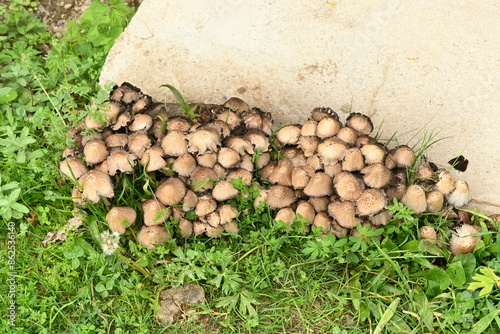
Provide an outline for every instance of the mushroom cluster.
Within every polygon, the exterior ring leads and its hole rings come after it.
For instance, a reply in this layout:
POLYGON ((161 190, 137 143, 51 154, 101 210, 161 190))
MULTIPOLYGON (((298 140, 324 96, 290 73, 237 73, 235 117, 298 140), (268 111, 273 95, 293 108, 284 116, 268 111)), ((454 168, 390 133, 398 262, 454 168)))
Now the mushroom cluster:
MULTIPOLYGON (((69 148, 64 151, 60 169, 75 185, 72 196, 77 204, 96 203, 103 197, 114 198, 113 178, 116 174, 131 172, 139 165, 159 181, 154 196, 141 203, 143 225, 138 236, 139 241, 150 248, 169 239, 171 235, 161 226, 170 218, 178 223, 178 231, 184 237, 205 234, 210 237, 219 237, 222 232, 237 233, 238 210, 227 202, 240 194, 231 180, 240 178, 248 187, 259 180, 260 196, 255 199, 255 206, 264 200, 276 213, 276 219, 291 224, 298 217, 328 233, 343 237, 359 223, 377 225, 386 224, 391 218, 385 207, 396 198, 419 213, 441 211, 446 203, 460 208, 471 199, 466 181, 455 181, 447 170, 438 170, 424 160, 418 164, 415 183, 408 187, 407 172, 416 165, 417 155, 409 146, 403 145, 390 149, 371 136, 373 125, 369 117, 358 113, 351 113, 343 124, 336 113, 329 108, 316 108, 304 124, 287 125, 274 132, 271 115, 256 108, 251 108, 239 98, 231 98, 222 105, 197 105, 197 117, 193 120, 177 115, 168 115, 164 108, 154 106, 150 97, 128 83, 113 87, 109 101, 109 107, 103 111, 104 119, 97 121, 89 118, 69 133, 75 140, 76 148, 69 148)), ((128 226, 135 223, 137 215, 135 209, 117 206, 110 211, 107 218, 111 230, 123 234, 128 226)))

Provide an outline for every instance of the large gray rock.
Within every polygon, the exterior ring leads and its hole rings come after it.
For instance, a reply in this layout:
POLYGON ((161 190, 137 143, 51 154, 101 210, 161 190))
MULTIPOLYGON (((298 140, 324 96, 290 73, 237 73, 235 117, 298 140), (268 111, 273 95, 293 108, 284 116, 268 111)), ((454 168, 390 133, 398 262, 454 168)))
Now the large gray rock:
MULTIPOLYGON (((168 83, 176 86, 189 102, 221 103, 230 96, 239 96, 252 105, 271 112, 276 120, 283 123, 303 121, 315 106, 329 106, 335 109, 352 110, 370 115, 376 125, 381 125, 385 139, 397 130, 399 142, 404 143, 415 136, 413 143, 434 131, 438 138, 447 138, 431 148, 428 153, 432 161, 444 167, 449 159, 463 153, 470 161, 469 169, 459 177, 469 181, 474 199, 500 204, 500 64, 500 3, 494 0, 472 2, 407 0, 403 1, 343 1, 334 6, 324 1, 224 1, 215 3, 207 0, 192 2, 177 0, 145 0, 130 24, 111 50, 101 76, 101 83, 129 81, 157 100, 175 101, 169 91, 158 86, 168 83)), ((500 207, 490 206, 489 211, 500 212, 500 207)), ((485 207, 473 202, 474 207, 485 207)))

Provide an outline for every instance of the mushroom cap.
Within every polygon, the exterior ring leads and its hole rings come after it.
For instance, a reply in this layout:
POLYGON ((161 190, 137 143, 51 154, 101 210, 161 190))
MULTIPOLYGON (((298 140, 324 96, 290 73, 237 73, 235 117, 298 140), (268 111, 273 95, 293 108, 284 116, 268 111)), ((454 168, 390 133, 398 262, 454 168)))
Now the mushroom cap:
POLYGON ((391 171, 384 164, 380 162, 376 162, 363 168, 361 171, 362 174, 364 174, 363 179, 366 185, 373 188, 383 188, 387 186, 391 180, 392 176, 391 171))
POLYGON ((457 180, 455 183, 455 188, 449 196, 448 194, 447 200, 448 204, 452 205, 456 207, 461 207, 467 204, 471 199, 470 191, 467 182, 462 180, 457 180))
POLYGON ((426 197, 424 187, 415 184, 408 187, 405 192, 401 200, 402 203, 409 207, 417 213, 421 213, 425 211, 427 207, 426 197))
POLYGON ((438 212, 442 210, 443 209, 444 201, 444 196, 438 191, 431 191, 426 194, 427 208, 427 212, 438 212))
POLYGON ((333 165, 343 158, 347 148, 346 144, 342 140, 335 138, 329 138, 325 140, 320 144, 318 146, 318 154, 321 160, 324 165, 333 165))
POLYGON ((129 126, 129 130, 133 132, 140 131, 145 131, 149 130, 152 126, 153 124, 153 120, 151 116, 147 114, 134 114, 132 122, 129 126))
POLYGON ((361 148, 362 147, 365 145, 370 144, 376 144, 377 142, 378 141, 374 138, 370 136, 366 135, 359 135, 356 141, 356 146, 361 148))
POLYGON ((312 175, 314 175, 314 171, 311 167, 307 166, 303 166, 301 167, 293 168, 291 176, 292 185, 294 189, 302 189, 306 187, 312 175))
POLYGON ((359 216, 369 216, 374 215, 380 212, 384 209, 387 204, 387 198, 385 194, 382 190, 370 188, 363 191, 363 192, 357 200, 356 203, 356 211, 359 216))
POLYGON ((145 112, 152 104, 152 98, 148 95, 142 95, 134 102, 131 108, 131 111, 135 114, 137 114, 145 112))
POLYGON ((255 166, 257 169, 261 169, 269 163, 271 159, 271 157, 270 153, 266 152, 261 154, 256 158, 255 165, 255 166))
POLYGON ((309 157, 313 155, 317 152, 317 148, 319 144, 319 138, 315 136, 302 136, 301 134, 298 144, 304 153, 304 157, 309 157))
POLYGON ((340 118, 339 117, 335 111, 328 107, 317 107, 312 110, 310 118, 318 122, 325 118, 333 118, 338 120, 340 118))
POLYGON ((426 240, 433 244, 438 244, 438 236, 435 229, 433 227, 429 226, 422 226, 419 231, 420 231, 420 237, 422 240, 426 240))
POLYGON ((316 136, 316 131, 318 123, 317 121, 313 120, 308 120, 302 125, 301 130, 301 136, 316 136))
POLYGON ((133 208, 124 206, 114 207, 108 212, 106 216, 106 220, 108 223, 109 227, 112 232, 116 232, 120 234, 124 234, 127 227, 134 224, 137 217, 137 213, 133 208))
POLYGON ((352 128, 348 126, 347 126, 340 128, 340 129, 336 135, 338 138, 351 145, 356 145, 358 137, 358 132, 352 128))
POLYGON ((216 153, 208 152, 207 153, 200 155, 199 154, 196 158, 198 165, 209 168, 213 168, 215 164, 216 162, 217 164, 217 158, 218 158, 216 153))
POLYGON ((187 177, 191 176, 193 172, 197 166, 195 158, 190 154, 188 153, 183 153, 176 158, 172 165, 172 170, 178 174, 178 175, 187 177))
POLYGON ((395 149, 392 153, 392 158, 396 164, 397 167, 407 168, 412 167, 415 162, 416 158, 415 152, 409 147, 406 145, 402 145, 395 148, 395 149))
POLYGON ((373 130, 373 124, 370 118, 367 116, 363 114, 357 113, 352 113, 347 117, 346 121, 346 125, 354 129, 358 132, 363 135, 369 135, 373 130))
POLYGON ((105 160, 109 154, 105 142, 101 140, 89 140, 85 145, 83 151, 84 157, 85 155, 85 160, 88 165, 95 165, 105 160))
POLYGON ((292 177, 293 165, 289 159, 284 158, 284 159, 279 160, 276 166, 273 170, 268 179, 272 184, 279 184, 287 186, 292 186, 292 177))
POLYGON ((209 127, 203 127, 187 135, 188 142, 188 152, 193 153, 198 153, 198 155, 204 154, 208 151, 213 152, 217 152, 219 146, 221 146, 220 138, 220 134, 216 129, 209 127))
POLYGON ((355 227, 359 223, 361 223, 361 219, 356 217, 355 214, 356 212, 354 203, 347 201, 342 202, 333 202, 328 205, 328 212, 337 222, 340 226, 346 228, 351 229, 355 227))
POLYGON ((291 124, 293 125, 289 125, 285 126, 278 131, 275 135, 278 142, 282 145, 294 145, 298 143, 300 135, 301 130, 301 126, 297 124, 291 124))
POLYGON ((235 189, 231 181, 221 180, 215 186, 212 191, 212 194, 214 198, 218 201, 223 201, 228 200, 235 197, 239 194, 239 190, 235 189))
POLYGON ((370 217, 369 218, 370 221, 372 225, 378 226, 379 225, 384 225, 389 221, 392 219, 392 215, 390 214, 389 210, 383 210, 383 211, 370 217))
POLYGON ((149 249, 155 249, 155 245, 162 244, 166 243, 170 238, 170 233, 164 229, 164 227, 160 225, 147 226, 143 225, 141 229, 137 236, 139 243, 143 245, 149 249))
POLYGON ((225 225, 233 221, 238 215, 238 211, 236 208, 229 204, 224 204, 220 206, 219 206, 218 210, 220 215, 221 223, 223 225, 225 225))
POLYGON ((443 171, 439 174, 438 181, 436 184, 436 189, 444 195, 448 195, 449 194, 454 190, 455 186, 452 175, 447 171, 443 171))
POLYGON ((192 184, 208 180, 199 190, 204 190, 213 189, 215 180, 217 180, 218 176, 213 169, 208 168, 200 166, 199 166, 194 169, 194 170, 191 175, 190 179, 192 184))
POLYGON ((177 130, 169 130, 167 134, 166 134, 161 141, 161 146, 166 155, 171 156, 177 157, 183 154, 188 153, 188 149, 186 135, 184 132, 177 130))
POLYGON ((296 215, 293 209, 289 207, 285 207, 287 208, 281 208, 277 213, 274 219, 277 221, 281 221, 286 224, 290 226, 292 225, 295 219, 296 215))
POLYGON ((277 165, 277 162, 275 161, 270 161, 269 163, 258 171, 258 173, 261 179, 268 181, 270 177, 277 165))
POLYGON ((230 110, 225 110, 218 114, 216 117, 217 120, 220 120, 226 123, 232 131, 239 127, 242 123, 242 119, 238 116, 238 113, 236 113, 230 110))
POLYGON ((245 180, 246 185, 250 185, 252 181, 253 175, 252 173, 246 170, 241 168, 236 168, 238 169, 234 169, 230 170, 226 177, 226 180, 231 181, 233 180, 231 179, 236 179, 241 178, 244 182, 245 180))
POLYGON ((240 113, 247 111, 249 111, 249 106, 246 102, 241 99, 237 97, 230 97, 225 103, 224 101, 223 107, 230 109, 235 112, 240 113))
POLYGON ((347 236, 349 231, 350 230, 341 226, 334 220, 332 220, 332 222, 330 226, 330 232, 336 236, 338 238, 343 238, 347 236))
POLYGON ((383 163, 385 160, 386 152, 385 148, 381 145, 377 143, 372 143, 374 144, 368 144, 364 145, 361 147, 361 151, 365 159, 365 163, 369 165, 375 163, 383 163))
POLYGON ((75 180, 79 178, 88 171, 87 167, 84 165, 82 159, 77 157, 72 157, 70 156, 60 162, 59 167, 62 173, 66 175, 69 179, 75 180))
POLYGON ((290 187, 279 185, 273 185, 269 190, 267 196, 267 201, 269 206, 273 209, 278 209, 283 208, 289 206, 294 203, 296 199, 294 191, 290 187))
POLYGON ((231 148, 237 152, 241 155, 246 154, 244 153, 254 154, 253 146, 252 145, 249 140, 246 139, 242 137, 236 136, 231 136, 226 139, 225 143, 225 147, 231 148))
POLYGON ((329 215, 327 211, 319 211, 315 216, 312 225, 321 229, 324 235, 330 232, 331 232, 331 225, 333 220, 329 215))
POLYGON ((339 120, 336 119, 331 117, 326 117, 319 121, 316 128, 316 136, 322 139, 329 138, 335 136, 338 132, 342 126, 342 125, 339 120))
POLYGON ((113 185, 111 178, 107 173, 101 171, 95 170, 91 170, 84 174, 80 177, 79 182, 83 188, 82 195, 82 200, 88 199, 94 204, 98 203, 100 196, 110 198, 114 196, 113 185))
POLYGON ((242 119, 246 129, 249 130, 261 130, 262 128, 262 120, 261 113, 255 110, 245 112, 241 114, 242 119))
POLYGON ((235 234, 239 232, 238 223, 235 221, 231 221, 224 225, 224 229, 226 232, 227 233, 231 234, 235 234))
POLYGON ((187 190, 185 185, 183 181, 176 177, 170 177, 161 184, 157 189, 155 193, 156 196, 162 204, 167 205, 176 205, 180 203, 185 195, 187 190))
POLYGON ((322 170, 328 165, 323 165, 321 158, 317 155, 316 154, 307 158, 307 162, 306 166, 310 167, 311 168, 315 171, 322 170))
POLYGON ((253 150, 256 151, 261 150, 259 151, 265 152, 269 151, 269 139, 265 134, 260 131, 256 130, 250 130, 245 133, 243 137, 249 141, 252 145, 253 146, 253 150))
POLYGON ((179 116, 173 116, 175 117, 170 117, 167 122, 169 132, 174 131, 188 132, 191 127, 191 123, 189 119, 185 117, 179 116))
POLYGON ((218 154, 217 161, 225 168, 233 168, 240 162, 241 158, 239 153, 233 149, 226 147, 222 147, 219 152, 218 154))
POLYGON ((144 224, 148 226, 161 224, 165 222, 170 215, 170 210, 164 206, 161 202, 154 198, 151 198, 142 203, 142 207, 144 224))
POLYGON ((163 159, 164 153, 163 149, 159 145, 154 145, 145 151, 141 159, 141 165, 145 166, 145 170, 148 172, 159 170, 167 166, 167 162, 163 159))
POLYGON ((215 211, 217 208, 217 204, 216 200, 212 197, 212 195, 208 193, 205 193, 199 197, 198 202, 195 209, 195 212, 198 217, 202 217, 210 213, 215 211))
POLYGON ((119 149, 119 150, 114 151, 110 154, 106 160, 107 164, 107 170, 109 175, 113 176, 120 172, 122 173, 127 172, 133 172, 136 162, 137 157, 133 154, 127 152, 123 150, 119 149))
POLYGON ((452 232, 452 236, 449 242, 449 246, 450 250, 453 255, 472 253, 478 244, 481 239, 481 236, 471 236, 471 234, 475 234, 481 232, 481 228, 479 227, 467 224, 464 224, 458 228, 457 228, 455 232, 452 232))
POLYGON ((152 146, 151 140, 146 133, 133 133, 128 136, 128 147, 129 151, 135 155, 140 159, 146 150, 152 146))
POLYGON ((206 215, 203 219, 207 224, 214 228, 219 227, 217 226, 221 225, 221 221, 219 212, 215 211, 206 215))
POLYGON ((179 227, 180 233, 183 238, 188 238, 192 235, 193 231, 193 224, 188 220, 184 218, 181 218, 179 221, 179 227))
POLYGON ((239 163, 239 167, 246 170, 250 172, 252 172, 254 171, 254 167, 253 158, 251 155, 247 154, 246 154, 241 157, 241 162, 239 163))
POLYGON ((364 168, 365 165, 364 158, 360 149, 356 147, 353 147, 346 150, 344 158, 342 162, 342 170, 349 171, 359 171, 364 168))
POLYGON ((198 197, 194 191, 193 193, 193 191, 189 189, 187 190, 182 202, 182 210, 184 211, 188 211, 193 210, 196 206, 198 202, 198 197))
POLYGON ((326 196, 322 197, 312 197, 308 199, 308 202, 313 206, 316 213, 327 210, 328 205, 331 201, 330 202, 330 197, 326 196))
POLYGON ((128 142, 128 138, 126 134, 122 133, 115 133, 111 135, 107 137, 106 136, 105 143, 108 148, 120 147, 123 148, 126 146, 128 142))
POLYGON ((388 197, 388 202, 392 203, 394 198, 398 200, 399 201, 401 200, 407 188, 405 184, 403 183, 398 182, 393 185, 386 187, 385 190, 388 197))
POLYGON ((308 196, 313 197, 318 197, 329 196, 333 194, 333 189, 332 178, 326 174, 322 172, 317 172, 313 175, 312 175, 307 185, 304 189, 304 193, 308 196))
POLYGON ((354 175, 348 172, 341 172, 335 176, 333 181, 335 189, 339 197, 343 200, 357 200, 362 193, 364 191, 365 187, 362 181, 354 175))
POLYGON ((313 205, 307 201, 302 200, 298 202, 297 207, 295 213, 297 217, 301 217, 306 221, 307 225, 310 225, 313 221, 316 213, 313 205))
POLYGON ((329 176, 333 178, 342 171, 342 163, 340 162, 336 163, 338 164, 324 166, 324 172, 329 176))

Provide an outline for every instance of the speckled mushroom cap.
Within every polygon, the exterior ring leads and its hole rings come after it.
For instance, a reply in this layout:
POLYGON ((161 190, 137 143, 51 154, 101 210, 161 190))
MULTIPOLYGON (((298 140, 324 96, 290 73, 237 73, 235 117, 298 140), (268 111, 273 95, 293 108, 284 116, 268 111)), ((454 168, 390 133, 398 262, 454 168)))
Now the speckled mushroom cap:
POLYGON ((481 228, 479 227, 467 224, 463 224, 454 231, 452 232, 452 236, 449 242, 449 248, 453 255, 472 253, 476 247, 481 239, 481 236, 473 236, 470 234, 475 234, 481 232, 481 228))
POLYGON ((100 196, 110 198, 114 196, 113 185, 111 178, 107 173, 101 171, 95 170, 91 170, 84 174, 80 177, 79 182, 83 188, 82 193, 82 200, 88 199, 95 204, 99 202, 100 196))
POLYGON ((328 212, 335 220, 341 227, 352 229, 359 223, 363 220, 355 216, 356 210, 354 203, 347 201, 342 202, 333 202, 328 205, 328 212))
POLYGON ((280 185, 273 185, 269 190, 267 196, 267 201, 269 206, 274 209, 278 209, 283 208, 289 206, 294 203, 296 199, 294 191, 289 187, 284 186, 280 185))
POLYGON ((373 124, 370 118, 367 116, 363 114, 357 113, 352 113, 347 117, 346 121, 346 125, 354 129, 363 135, 369 135, 373 130, 373 124))
POLYGON ((358 199, 356 201, 356 211, 359 216, 367 216, 374 215, 380 212, 384 209, 387 204, 387 197, 383 191, 379 189, 369 188, 371 189, 365 189, 358 199))
POLYGON ((106 216, 106 220, 108 224, 111 231, 116 232, 120 234, 124 234, 127 227, 134 224, 137 216, 136 212, 133 208, 124 206, 114 207, 108 212, 106 216), (127 225, 123 225, 125 221, 127 225))
POLYGON ((154 198, 151 198, 142 203, 143 219, 145 225, 149 226, 161 224, 167 220, 170 215, 170 210, 163 205, 160 201, 154 198))
POLYGON ((402 203, 406 205, 412 209, 417 213, 421 213, 425 211, 427 207, 426 197, 424 187, 415 184, 408 187, 405 192, 401 200, 402 203))
POLYGON ((141 229, 137 237, 140 244, 144 245, 147 249, 155 249, 155 245, 162 244, 166 243, 170 238, 170 234, 162 225, 158 225, 148 226, 144 225, 141 229))
POLYGON ((326 174, 322 172, 315 172, 311 177, 307 185, 304 189, 304 193, 308 196, 313 197, 318 197, 329 196, 333 194, 333 189, 332 178, 326 174))
POLYGON ((212 191, 212 194, 214 198, 218 201, 223 201, 228 200, 235 197, 239 194, 239 190, 235 189, 231 181, 221 180, 215 186, 212 191))
POLYGON ((339 197, 343 200, 357 200, 362 193, 364 191, 365 187, 362 181, 353 174, 346 172, 341 172, 335 176, 333 183, 336 191, 339 197))
POLYGON ((157 189, 155 193, 156 197, 159 199, 162 204, 167 205, 175 205, 179 204, 182 200, 186 193, 186 187, 184 183, 181 179, 175 177, 171 177, 162 183, 157 189))
POLYGON ((81 158, 77 157, 72 157, 70 156, 60 162, 59 167, 62 173, 66 175, 69 179, 75 180, 79 178, 88 171, 88 168, 83 164, 83 160, 81 158))

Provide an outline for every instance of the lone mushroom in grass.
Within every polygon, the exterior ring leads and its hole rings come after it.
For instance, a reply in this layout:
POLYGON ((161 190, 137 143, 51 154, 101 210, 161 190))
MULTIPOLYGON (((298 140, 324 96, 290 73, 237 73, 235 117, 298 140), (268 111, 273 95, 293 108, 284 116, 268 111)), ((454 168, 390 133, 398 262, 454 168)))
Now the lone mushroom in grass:
POLYGON ((450 250, 453 255, 472 253, 476 247, 481 239, 481 236, 475 236, 471 235, 481 232, 481 228, 479 227, 467 224, 463 224, 454 231, 452 231, 452 236, 449 242, 449 246, 450 250))

